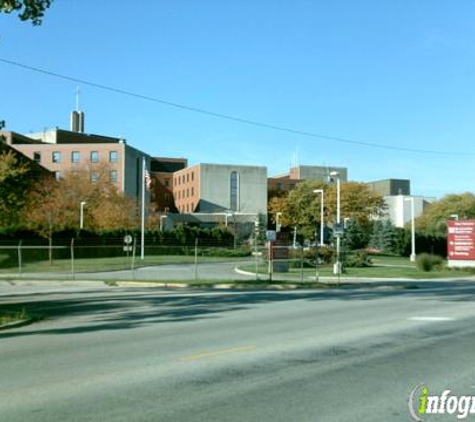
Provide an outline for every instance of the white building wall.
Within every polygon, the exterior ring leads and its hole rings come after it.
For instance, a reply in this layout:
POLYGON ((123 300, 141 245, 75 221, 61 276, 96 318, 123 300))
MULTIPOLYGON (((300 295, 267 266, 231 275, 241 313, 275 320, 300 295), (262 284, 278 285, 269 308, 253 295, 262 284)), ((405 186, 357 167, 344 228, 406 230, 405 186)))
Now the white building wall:
POLYGON ((435 198, 431 198, 420 196, 412 196, 399 195, 395 196, 385 196, 384 199, 388 207, 386 217, 397 227, 401 228, 411 221, 411 203, 410 198, 414 198, 414 218, 419 217, 423 212, 425 205, 435 201, 435 198))

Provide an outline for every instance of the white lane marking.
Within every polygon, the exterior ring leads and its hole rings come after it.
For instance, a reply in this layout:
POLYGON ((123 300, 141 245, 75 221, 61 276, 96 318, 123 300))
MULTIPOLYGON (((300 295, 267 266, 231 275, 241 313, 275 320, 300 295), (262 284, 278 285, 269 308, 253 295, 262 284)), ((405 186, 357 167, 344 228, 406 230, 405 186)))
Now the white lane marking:
POLYGON ((430 322, 435 321, 452 321, 456 319, 452 317, 445 317, 425 316, 414 316, 416 317, 412 317, 408 318, 408 320, 415 321, 428 321, 430 322))

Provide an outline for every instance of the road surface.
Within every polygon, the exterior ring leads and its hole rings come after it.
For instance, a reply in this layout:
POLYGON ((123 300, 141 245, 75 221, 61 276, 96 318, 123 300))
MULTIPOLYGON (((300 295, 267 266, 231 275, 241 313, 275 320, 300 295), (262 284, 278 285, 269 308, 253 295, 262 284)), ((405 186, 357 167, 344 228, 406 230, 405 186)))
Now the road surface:
MULTIPOLYGON (((320 291, 296 291, 290 292, 178 291, 149 288, 20 286, 0 287, 0 302, 6 306, 23 304, 48 318, 32 325, 0 332, 0 421, 221 421, 409 421, 408 394, 423 381, 435 392, 448 388, 460 394, 475 394, 475 369, 473 353, 475 349, 475 285, 469 282, 428 284, 418 289, 405 289, 401 286, 320 291)), ((426 417, 437 421, 457 420, 455 416, 434 415, 426 417)))

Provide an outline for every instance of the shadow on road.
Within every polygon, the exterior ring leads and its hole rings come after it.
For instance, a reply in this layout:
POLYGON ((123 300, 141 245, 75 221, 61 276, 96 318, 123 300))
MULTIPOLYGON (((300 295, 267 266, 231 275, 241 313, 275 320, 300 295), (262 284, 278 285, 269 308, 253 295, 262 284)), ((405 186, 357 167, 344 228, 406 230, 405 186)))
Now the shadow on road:
POLYGON ((266 291, 225 291, 219 292, 207 290, 199 291, 195 290, 181 291, 149 288, 142 290, 127 288, 113 288, 85 293, 68 293, 64 292, 2 295, 0 300, 8 300, 8 304, 0 305, 2 310, 25 308, 31 313, 43 316, 44 320, 30 326, 0 333, 0 339, 12 337, 48 334, 65 334, 130 329, 166 322, 179 322, 218 317, 225 313, 249 309, 254 306, 265 303, 276 303, 284 301, 320 301, 324 300, 347 301, 361 301, 384 298, 413 296, 448 301, 475 301, 475 284, 462 281, 439 282, 374 285, 370 287, 354 287, 343 286, 337 289, 322 290, 266 291))

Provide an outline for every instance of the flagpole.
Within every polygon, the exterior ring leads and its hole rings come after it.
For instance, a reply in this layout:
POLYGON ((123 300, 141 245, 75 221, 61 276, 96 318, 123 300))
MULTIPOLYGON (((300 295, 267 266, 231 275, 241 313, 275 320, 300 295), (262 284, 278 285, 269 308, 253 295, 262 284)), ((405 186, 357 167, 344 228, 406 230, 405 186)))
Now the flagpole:
POLYGON ((145 259, 144 258, 144 247, 145 217, 145 166, 146 164, 145 157, 142 157, 142 169, 141 192, 142 196, 141 201, 141 260, 145 259))

